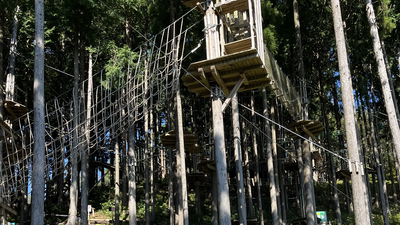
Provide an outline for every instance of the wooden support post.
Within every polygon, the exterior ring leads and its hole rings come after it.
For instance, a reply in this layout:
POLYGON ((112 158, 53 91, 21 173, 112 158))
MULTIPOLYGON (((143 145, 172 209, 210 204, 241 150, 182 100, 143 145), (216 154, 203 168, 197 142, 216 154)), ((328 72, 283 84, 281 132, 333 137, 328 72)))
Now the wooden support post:
POLYGON ((222 106, 222 112, 224 112, 227 106, 231 101, 235 95, 236 95, 238 90, 243 83, 243 79, 239 79, 239 80, 232 90, 229 95, 225 101, 222 106))
POLYGON ((222 94, 221 88, 217 87, 213 88, 212 103, 214 142, 215 151, 216 173, 218 181, 217 185, 218 189, 218 210, 219 224, 230 225, 231 223, 230 203, 229 198, 229 191, 227 175, 226 155, 223 119, 221 108, 221 103, 220 98, 222 94))
POLYGON ((250 19, 250 31, 251 37, 251 47, 252 49, 256 48, 255 40, 256 36, 255 38, 254 19, 254 15, 253 0, 248 0, 249 15, 250 19))
POLYGON ((236 172, 237 190, 238 201, 239 223, 241 225, 246 225, 247 223, 245 197, 245 193, 243 181, 242 157, 241 144, 240 130, 239 115, 239 110, 237 94, 235 93, 233 97, 232 106, 232 120, 234 140, 234 152, 236 172))
POLYGON ((212 74, 214 78, 218 84, 221 88, 223 92, 226 95, 224 96, 229 96, 229 90, 226 85, 224 81, 222 79, 219 73, 214 65, 210 67, 211 71, 212 74))
POLYGON ((214 5, 213 1, 207 1, 207 6, 208 8, 204 19, 205 27, 205 35, 207 54, 207 59, 211 59, 216 58, 221 56, 220 44, 219 39, 218 18, 216 14, 214 9, 214 5))
POLYGON ((200 75, 201 80, 207 88, 210 88, 210 85, 206 76, 204 72, 204 69, 202 68, 198 68, 198 71, 200 75))

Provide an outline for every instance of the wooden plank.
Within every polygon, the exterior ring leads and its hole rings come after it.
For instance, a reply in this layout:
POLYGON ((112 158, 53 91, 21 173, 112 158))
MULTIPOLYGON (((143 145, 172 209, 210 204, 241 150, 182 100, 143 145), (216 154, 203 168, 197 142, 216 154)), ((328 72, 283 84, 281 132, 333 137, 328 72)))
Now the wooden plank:
POLYGON ((13 209, 7 205, 3 203, 0 203, 0 207, 4 209, 4 210, 8 212, 8 214, 11 214, 15 216, 17 215, 17 211, 13 209))
POLYGON ((245 73, 241 73, 240 76, 242 78, 245 85, 249 85, 249 82, 247 78, 245 73))
POLYGON ((208 88, 210 88, 210 85, 204 72, 204 69, 202 68, 198 68, 198 70, 201 80, 206 86, 208 88))
POLYGON ((227 54, 231 54, 247 50, 252 48, 251 36, 250 38, 247 38, 240 40, 228 43, 224 45, 225 49, 225 53, 227 54))
POLYGON ((221 88, 225 95, 225 96, 229 96, 229 91, 225 83, 220 76, 215 66, 214 65, 209 68, 211 68, 211 72, 214 77, 214 78, 218 84, 221 88))
POLYGON ((311 132, 306 128, 307 127, 303 125, 302 127, 301 125, 301 129, 310 137, 315 141, 316 140, 315 137, 312 132, 311 132))

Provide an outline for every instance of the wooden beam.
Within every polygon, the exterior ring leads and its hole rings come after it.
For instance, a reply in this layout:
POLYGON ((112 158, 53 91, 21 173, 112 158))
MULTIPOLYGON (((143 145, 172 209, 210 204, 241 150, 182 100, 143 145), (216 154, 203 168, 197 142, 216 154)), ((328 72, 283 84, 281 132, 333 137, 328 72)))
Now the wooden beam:
POLYGON ((249 82, 247 78, 245 73, 240 73, 240 77, 242 78, 245 85, 249 85, 249 82))
POLYGON ((206 86, 208 88, 210 88, 210 85, 204 72, 204 69, 202 68, 198 68, 198 70, 201 80, 206 86))
POLYGON ((214 64, 213 66, 209 67, 211 68, 211 72, 214 78, 218 84, 221 88, 225 95, 225 96, 229 96, 229 91, 226 85, 220 76, 220 75, 215 66, 214 64))
POLYGON ((6 109, 11 115, 14 120, 18 118, 14 112, 11 107, 8 107, 10 106, 6 103, 8 102, 4 103, 4 105, 6 109))
POLYGON ((305 133, 315 141, 316 140, 315 137, 312 132, 311 132, 303 125, 302 124, 301 128, 305 133))
POLYGON ((222 112, 224 112, 227 106, 231 101, 233 97, 237 92, 242 84, 243 84, 244 80, 243 78, 241 79, 240 79, 234 87, 225 101, 222 106, 222 112))

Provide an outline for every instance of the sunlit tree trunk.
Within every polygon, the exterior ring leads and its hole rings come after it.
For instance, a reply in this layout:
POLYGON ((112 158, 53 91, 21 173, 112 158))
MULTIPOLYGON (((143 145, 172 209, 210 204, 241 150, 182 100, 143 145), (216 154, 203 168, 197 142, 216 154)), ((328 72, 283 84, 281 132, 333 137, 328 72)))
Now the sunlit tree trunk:
POLYGON ((78 150, 79 140, 78 142, 79 116, 78 114, 79 110, 79 101, 78 97, 79 81, 79 56, 78 52, 79 48, 78 35, 77 31, 75 31, 74 56, 74 81, 73 98, 74 106, 73 131, 73 144, 71 150, 71 183, 69 194, 70 200, 69 206, 69 210, 68 225, 75 225, 77 218, 77 211, 78 189, 78 150))
POLYGON ((33 90, 34 92, 34 118, 35 122, 34 131, 34 150, 32 167, 32 185, 31 202, 32 207, 31 218, 31 224, 44 224, 44 189, 45 183, 44 179, 45 169, 45 120, 44 109, 45 105, 44 88, 44 4, 43 0, 35 0, 35 39, 36 43, 35 48, 34 84, 33 90))
MULTIPOLYGON (((270 124, 268 120, 265 120, 265 131, 267 136, 266 141, 267 163, 269 182, 269 188, 271 205, 271 209, 272 219, 273 225, 278 225, 279 223, 278 212, 278 208, 276 196, 277 191, 276 189, 274 172, 275 170, 273 162, 271 139, 270 140, 271 134, 270 124)), ((262 89, 263 105, 264 110, 263 113, 264 117, 269 118, 268 107, 267 91, 265 87, 262 89)))
POLYGON ((333 17, 335 36, 339 66, 340 77, 342 94, 344 115, 344 119, 346 127, 346 135, 349 154, 349 159, 352 173, 351 174, 355 219, 356 225, 366 225, 371 224, 370 216, 369 201, 367 195, 368 195, 366 187, 366 180, 360 171, 356 171, 356 169, 362 162, 362 158, 360 152, 359 139, 358 141, 354 104, 354 98, 352 85, 351 74, 349 69, 348 58, 341 14, 341 12, 339 0, 331 0, 331 5, 333 17))
POLYGON ((246 209, 246 205, 245 192, 243 180, 242 154, 240 143, 241 143, 240 130, 239 112, 238 99, 237 94, 235 94, 231 101, 232 107, 232 123, 234 139, 234 155, 235 159, 236 177, 236 186, 237 190, 236 190, 238 198, 238 204, 239 224, 243 225, 247 225, 246 209))
POLYGON ((15 68, 17 48, 17 36, 18 22, 18 18, 19 6, 17 6, 15 10, 15 14, 13 20, 13 27, 11 41, 10 47, 9 66, 6 83, 6 100, 10 100, 13 101, 14 99, 15 78, 15 68))
MULTIPOLYGON (((367 16, 370 27, 370 32, 373 44, 374 53, 378 68, 378 72, 382 87, 383 96, 386 109, 388 116, 390 130, 393 138, 393 143, 395 151, 397 158, 400 158, 400 137, 399 139, 400 133, 399 122, 398 122, 392 94, 391 92, 390 85, 383 55, 382 50, 381 42, 380 41, 376 19, 373 7, 371 0, 366 0, 366 6, 367 16)), ((398 170, 397 173, 400 173, 398 170)))

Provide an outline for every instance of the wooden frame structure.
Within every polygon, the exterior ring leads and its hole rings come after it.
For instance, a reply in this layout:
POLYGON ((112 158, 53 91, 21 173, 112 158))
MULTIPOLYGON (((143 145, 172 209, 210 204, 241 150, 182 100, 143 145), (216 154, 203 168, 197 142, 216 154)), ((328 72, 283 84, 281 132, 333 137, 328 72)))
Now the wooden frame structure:
MULTIPOLYGON (((210 0, 200 3, 195 0, 182 0, 185 5, 192 8, 197 6, 204 16, 207 59, 198 62, 194 62, 188 67, 187 72, 182 78, 183 84, 191 91, 202 97, 212 97, 214 144, 214 161, 200 163, 198 166, 216 177, 217 183, 214 193, 218 192, 217 209, 218 221, 214 221, 214 224, 231 224, 230 215, 229 190, 227 179, 226 155, 222 114, 226 107, 236 95, 236 93, 267 87, 276 95, 295 120, 302 118, 301 101, 297 92, 288 79, 283 73, 263 42, 261 10, 261 0, 210 0), (209 168, 210 163, 215 163, 215 171, 209 168), (225 98, 223 105, 220 101, 225 98)), ((240 224, 247 224, 246 214, 240 220, 240 224)))

